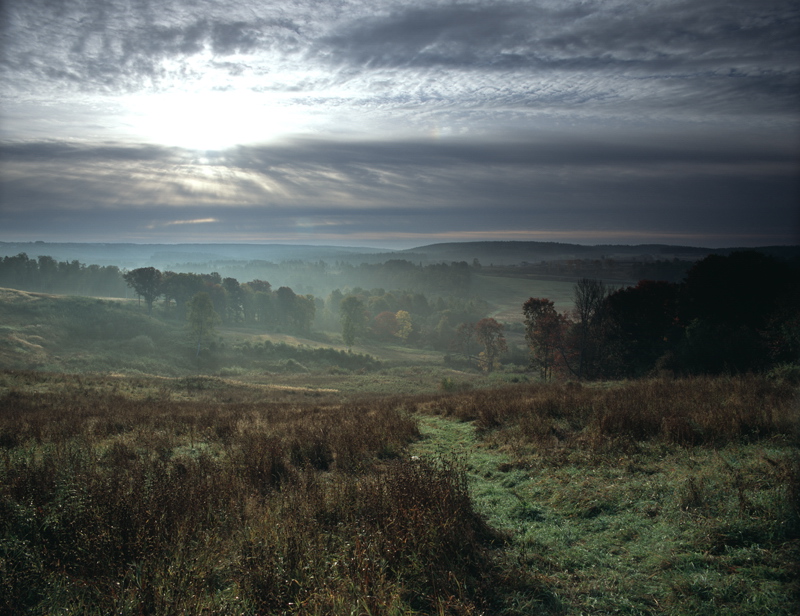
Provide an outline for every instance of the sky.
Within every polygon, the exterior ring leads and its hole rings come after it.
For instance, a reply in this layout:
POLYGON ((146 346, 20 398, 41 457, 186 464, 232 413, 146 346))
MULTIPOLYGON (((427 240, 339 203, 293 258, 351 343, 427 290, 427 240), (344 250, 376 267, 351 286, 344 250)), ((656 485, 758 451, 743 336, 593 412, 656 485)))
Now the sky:
POLYGON ((179 243, 299 243, 403 248, 450 241, 531 240, 600 244, 663 243, 711 247, 800 244, 800 5, 794 0, 280 0, 0 0, 0 241, 179 243))

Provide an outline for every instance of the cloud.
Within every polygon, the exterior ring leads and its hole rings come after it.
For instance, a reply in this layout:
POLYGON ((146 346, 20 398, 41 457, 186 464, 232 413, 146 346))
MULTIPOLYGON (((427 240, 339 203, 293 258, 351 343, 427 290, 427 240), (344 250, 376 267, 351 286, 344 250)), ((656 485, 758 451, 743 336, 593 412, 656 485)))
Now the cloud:
POLYGON ((51 223, 53 229, 99 228, 101 219, 110 227, 182 237, 226 232, 243 236, 293 233, 382 237, 386 234, 486 234, 615 233, 733 234, 784 237, 797 228, 800 61, 800 11, 792 0, 634 0, 437 1, 377 0, 263 2, 239 1, 7 0, 1 4, 0 97, 4 112, 0 146, 0 227, 18 233, 51 223), (165 145, 180 144, 218 151, 198 152, 165 145), (244 147, 222 149, 234 135, 244 147))
POLYGON ((583 233, 672 234, 701 233, 731 237, 748 234, 784 243, 797 229, 796 201, 800 193, 793 150, 781 141, 725 138, 708 142, 688 135, 634 140, 609 135, 524 138, 488 140, 372 142, 304 139, 268 147, 236 148, 202 160, 177 148, 86 146, 50 142, 4 146, 2 181, 4 210, 0 223, 11 234, 53 219, 62 232, 73 226, 92 228, 102 220, 135 233, 160 230, 196 236, 198 226, 213 226, 213 233, 241 233, 243 237, 272 237, 283 234, 354 237, 396 233, 407 238, 415 234, 501 234, 583 233))
MULTIPOLYGON (((220 219, 208 217, 210 218, 203 218, 187 220, 175 220, 162 223, 161 222, 162 226, 185 225, 194 225, 201 224, 218 223, 220 219)), ((155 225, 152 225, 152 228, 155 228, 155 225)))

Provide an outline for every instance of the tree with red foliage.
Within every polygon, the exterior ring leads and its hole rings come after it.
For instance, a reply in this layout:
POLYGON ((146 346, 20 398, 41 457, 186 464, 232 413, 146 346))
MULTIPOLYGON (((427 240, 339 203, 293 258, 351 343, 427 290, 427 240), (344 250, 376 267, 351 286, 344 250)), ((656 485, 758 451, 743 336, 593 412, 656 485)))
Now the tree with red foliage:
POLYGON ((541 378, 546 381, 552 377, 553 369, 556 363, 558 350, 563 346, 563 336, 566 320, 564 316, 558 314, 551 300, 544 298, 529 298, 522 307, 525 318, 526 337, 531 353, 531 363, 533 367, 538 368, 541 378))
POLYGON ((381 339, 390 340, 395 336, 398 330, 398 325, 395 313, 390 311, 382 311, 373 318, 372 331, 374 335, 381 339))

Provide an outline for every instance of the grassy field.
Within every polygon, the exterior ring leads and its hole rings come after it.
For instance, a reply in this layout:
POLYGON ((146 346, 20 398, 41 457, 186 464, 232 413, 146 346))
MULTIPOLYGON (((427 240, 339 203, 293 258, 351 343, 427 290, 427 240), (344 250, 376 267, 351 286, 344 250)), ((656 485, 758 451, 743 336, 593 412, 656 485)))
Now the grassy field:
MULTIPOLYGON (((219 328, 212 353, 197 358, 182 326, 146 316, 137 304, 0 291, 0 614, 57 614, 308 614, 500 616, 606 614, 796 614, 800 605, 800 396, 792 383, 756 376, 586 384, 536 384, 517 372, 488 375, 446 368, 440 354, 395 346, 360 346, 349 352, 323 333, 311 338, 265 334, 244 328, 219 328)), ((521 288, 496 279, 485 283, 511 306, 521 288)))
POLYGON ((652 381, 591 387, 565 384, 509 386, 468 392, 381 396, 314 387, 261 384, 207 376, 168 378, 6 371, 0 374, 0 612, 11 614, 501 614, 794 614, 798 605, 797 565, 800 540, 800 468, 796 390, 759 378, 652 381))
POLYGON ((474 275, 472 285, 472 293, 488 301, 495 308, 491 316, 503 322, 514 323, 523 321, 522 306, 529 297, 550 298, 559 312, 569 310, 573 307, 574 287, 574 282, 566 282, 542 280, 530 280, 496 276, 474 275))
POLYGON ((743 378, 618 384, 599 388, 557 385, 523 386, 511 390, 452 397, 418 407, 429 416, 420 421, 423 438, 411 450, 432 454, 456 450, 467 461, 471 490, 476 508, 493 526, 512 537, 508 550, 517 563, 547 581, 553 613, 690 614, 795 614, 800 606, 800 457, 797 446, 799 416, 797 391, 771 387, 763 379, 743 378))

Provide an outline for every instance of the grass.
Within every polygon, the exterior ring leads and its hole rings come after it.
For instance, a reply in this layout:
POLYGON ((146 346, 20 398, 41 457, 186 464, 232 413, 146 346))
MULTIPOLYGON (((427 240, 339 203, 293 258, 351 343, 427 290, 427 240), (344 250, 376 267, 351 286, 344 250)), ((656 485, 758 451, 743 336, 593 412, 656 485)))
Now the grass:
POLYGON ((502 540, 473 510, 463 468, 453 459, 410 460, 405 447, 418 437, 417 421, 397 398, 351 400, 321 397, 309 402, 297 390, 269 390, 209 377, 183 380, 42 374, 33 372, 2 373, 0 436, 0 612, 11 614, 67 613, 372 614, 472 614, 505 611, 502 588, 522 585, 517 576, 511 581, 494 562, 502 540))
POLYGON ((387 395, 435 392, 445 377, 482 386, 489 381, 485 375, 454 371, 443 367, 443 353, 395 346, 366 345, 349 350, 342 345, 282 334, 267 334, 256 328, 219 326, 212 345, 196 358, 196 344, 183 323, 147 316, 134 300, 130 302, 55 296, 0 289, 0 367, 20 370, 36 370, 56 373, 115 374, 133 377, 165 377, 179 380, 201 374, 265 385, 302 388, 306 390, 337 390, 349 395, 379 394, 387 395))
POLYGON ((444 398, 421 405, 420 411, 433 415, 420 421, 424 440, 413 446, 420 451, 456 450, 468 460, 470 488, 478 511, 494 526, 512 537, 507 555, 519 567, 536 572, 551 592, 550 609, 564 613, 683 614, 795 614, 800 603, 797 562, 800 555, 800 456, 797 449, 798 412, 796 390, 772 387, 762 379, 744 378, 621 384, 599 388, 568 386, 530 386, 444 398))
POLYGON ((11 614, 71 613, 368 614, 793 614, 798 604, 797 566, 800 537, 800 467, 796 389, 756 377, 606 384, 600 388, 572 384, 507 386, 499 389, 385 396, 303 387, 266 385, 210 376, 163 378, 6 371, 0 377, 0 611, 11 614))
POLYGON ((546 297, 554 301, 556 308, 559 312, 573 308, 574 294, 574 282, 567 282, 482 275, 474 275, 472 283, 472 293, 478 297, 489 298, 494 310, 491 316, 501 321, 511 323, 523 321, 521 307, 529 297, 546 297))

